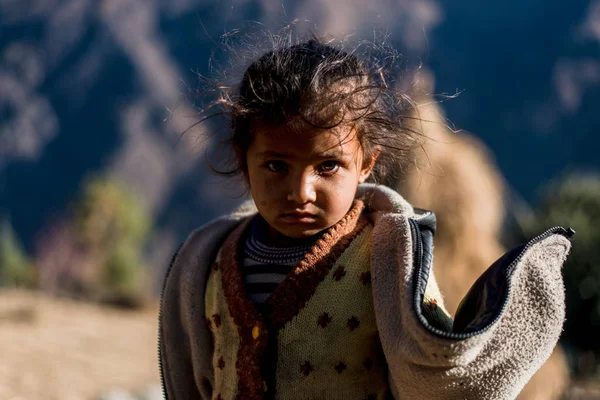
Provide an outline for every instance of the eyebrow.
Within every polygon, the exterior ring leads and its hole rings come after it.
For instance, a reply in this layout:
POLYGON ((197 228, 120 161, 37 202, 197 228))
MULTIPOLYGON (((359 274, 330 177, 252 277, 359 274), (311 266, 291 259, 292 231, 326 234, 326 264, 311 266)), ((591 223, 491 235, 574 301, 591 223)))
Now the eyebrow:
MULTIPOLYGON (((263 158, 271 158, 292 159, 296 157, 288 154, 271 151, 267 150, 262 152, 257 153, 257 157, 263 158)), ((343 158, 343 154, 339 152, 335 151, 331 151, 314 156, 314 158, 323 159, 339 159, 343 158)))

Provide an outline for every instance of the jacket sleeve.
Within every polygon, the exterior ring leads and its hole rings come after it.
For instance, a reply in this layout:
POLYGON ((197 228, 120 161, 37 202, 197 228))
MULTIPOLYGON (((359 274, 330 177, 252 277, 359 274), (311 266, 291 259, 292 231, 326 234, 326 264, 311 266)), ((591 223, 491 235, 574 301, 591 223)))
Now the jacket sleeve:
POLYGON ((164 281, 160 307, 158 332, 159 364, 163 393, 166 400, 186 400, 211 399, 214 376, 212 365, 213 345, 206 325, 204 301, 205 288, 209 270, 216 256, 220 245, 226 236, 239 222, 244 215, 237 215, 232 217, 224 217, 205 225, 191 234, 173 257, 164 281))
POLYGON ((473 399, 506 400, 515 399, 526 383, 550 355, 560 335, 564 319, 564 289, 561 270, 570 248, 570 232, 560 228, 555 228, 508 252, 489 268, 474 285, 461 304, 454 320, 446 313, 432 270, 432 233, 428 233, 426 217, 412 217, 390 213, 381 217, 372 232, 378 239, 373 241, 372 267, 375 310, 382 346, 389 366, 390 384, 396 400, 441 399, 473 399))
POLYGON ((191 268, 188 263, 183 260, 190 250, 184 244, 173 257, 164 282, 159 319, 159 365, 164 396, 166 400, 205 399, 211 399, 211 371, 206 369, 206 362, 192 362, 194 350, 202 349, 199 356, 209 359, 210 349, 210 344, 203 329, 196 329, 190 322, 194 320, 201 321, 204 314, 204 309, 193 308, 193 303, 190 299, 203 297, 195 288, 190 286, 188 282, 198 281, 202 274, 194 274, 194 269, 204 271, 204 267, 191 268), (200 382, 196 382, 196 375, 201 375, 200 382), (199 367, 205 370, 198 371, 199 367))

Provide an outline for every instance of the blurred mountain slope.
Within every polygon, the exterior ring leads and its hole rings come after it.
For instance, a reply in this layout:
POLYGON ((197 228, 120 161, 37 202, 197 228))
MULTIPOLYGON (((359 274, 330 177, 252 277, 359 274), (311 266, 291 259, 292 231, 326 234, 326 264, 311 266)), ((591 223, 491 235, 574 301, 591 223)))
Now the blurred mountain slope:
POLYGON ((599 37, 600 0, 571 2, 531 0, 496 3, 435 1, 379 0, 280 2, 235 0, 227 3, 203 0, 62 0, 0 1, 0 214, 8 215, 25 248, 32 252, 38 231, 67 210, 88 175, 107 172, 126 183, 143 198, 159 225, 149 256, 155 265, 163 265, 175 245, 194 227, 231 208, 240 200, 221 178, 210 176, 203 155, 207 148, 200 127, 179 139, 180 134, 195 121, 191 89, 196 88, 195 71, 206 73, 214 39, 222 33, 244 25, 247 20, 262 21, 268 27, 297 18, 312 20, 321 30, 339 35, 355 32, 358 37, 372 37, 372 30, 387 30, 393 43, 403 52, 408 70, 421 62, 435 74, 437 92, 464 91, 458 98, 444 103, 450 122, 475 134, 494 151, 503 176, 527 199, 539 185, 567 168, 600 168, 600 139, 594 134, 600 125, 600 117, 595 111, 600 103, 599 37))

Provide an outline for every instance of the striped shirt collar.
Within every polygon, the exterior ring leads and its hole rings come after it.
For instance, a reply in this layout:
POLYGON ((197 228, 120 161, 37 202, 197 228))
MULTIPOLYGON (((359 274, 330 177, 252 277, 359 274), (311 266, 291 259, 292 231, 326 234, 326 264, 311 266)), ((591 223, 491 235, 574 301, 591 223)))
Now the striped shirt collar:
POLYGON ((289 249, 297 247, 302 248, 308 248, 315 244, 317 240, 321 237, 324 231, 307 238, 291 238, 280 234, 275 238, 273 237, 270 227, 264 218, 258 213, 252 220, 250 229, 250 233, 253 239, 264 248, 277 248, 282 249, 284 248, 289 249))

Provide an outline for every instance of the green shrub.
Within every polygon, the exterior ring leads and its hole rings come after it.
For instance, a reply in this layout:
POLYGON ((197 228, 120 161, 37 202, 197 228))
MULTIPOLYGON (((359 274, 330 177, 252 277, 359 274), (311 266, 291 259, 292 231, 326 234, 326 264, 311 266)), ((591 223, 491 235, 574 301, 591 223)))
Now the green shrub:
POLYGON ((31 263, 18 242, 11 225, 6 221, 0 222, 0 286, 13 287, 30 287, 34 285, 35 281, 35 274, 31 263))
POLYGON ((144 295, 145 276, 142 272, 141 268, 142 264, 139 253, 136 249, 126 245, 117 245, 108 255, 102 270, 101 282, 103 300, 112 304, 127 307, 136 307, 142 304, 144 295))
POLYGON ((94 277, 91 296, 114 304, 131 307, 140 305, 146 295, 147 272, 143 262, 143 249, 151 229, 151 219, 141 203, 127 187, 117 181, 106 178, 98 178, 90 181, 85 185, 83 195, 76 207, 75 218, 75 227, 82 247, 95 273, 90 275, 94 277))

